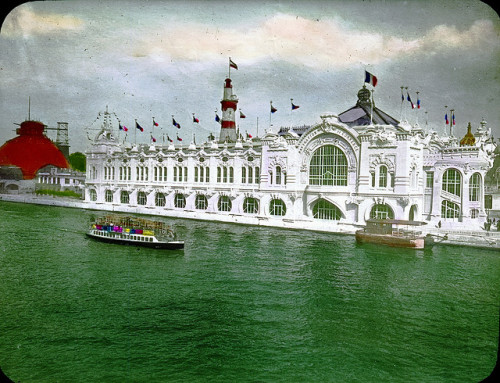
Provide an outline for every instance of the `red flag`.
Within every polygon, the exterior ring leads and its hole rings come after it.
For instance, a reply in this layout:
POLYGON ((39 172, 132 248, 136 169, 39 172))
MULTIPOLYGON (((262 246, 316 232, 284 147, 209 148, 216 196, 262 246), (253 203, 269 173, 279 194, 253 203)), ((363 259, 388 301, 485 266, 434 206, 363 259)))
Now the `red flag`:
POLYGON ((197 118, 193 115, 193 122, 195 123, 199 123, 199 119, 197 118))
POLYGON ((156 122, 155 121, 153 117, 153 124, 154 126, 158 126, 160 125, 156 122))
POLYGON ((238 70, 238 66, 230 59, 229 58, 229 63, 230 67, 235 69, 238 70))
POLYGON ((241 111, 240 109, 240 118, 246 118, 246 117, 241 111))

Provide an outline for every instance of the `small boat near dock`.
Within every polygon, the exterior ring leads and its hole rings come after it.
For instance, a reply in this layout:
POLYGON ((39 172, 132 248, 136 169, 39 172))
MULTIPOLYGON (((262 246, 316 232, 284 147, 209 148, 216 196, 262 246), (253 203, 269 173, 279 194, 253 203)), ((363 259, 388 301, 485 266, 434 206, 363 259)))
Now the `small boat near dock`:
POLYGON ((395 247, 402 247, 418 249, 423 249, 432 246, 435 240, 430 236, 424 236, 421 231, 410 229, 410 227, 425 225, 425 222, 417 221, 386 219, 367 219, 365 228, 357 231, 355 234, 357 243, 368 243, 385 245, 395 247))
POLYGON ((175 250, 184 248, 184 241, 176 240, 176 235, 171 227, 162 222, 149 220, 142 218, 114 215, 109 215, 99 218, 92 224, 86 235, 91 238, 104 242, 145 247, 157 249, 164 249, 175 250))

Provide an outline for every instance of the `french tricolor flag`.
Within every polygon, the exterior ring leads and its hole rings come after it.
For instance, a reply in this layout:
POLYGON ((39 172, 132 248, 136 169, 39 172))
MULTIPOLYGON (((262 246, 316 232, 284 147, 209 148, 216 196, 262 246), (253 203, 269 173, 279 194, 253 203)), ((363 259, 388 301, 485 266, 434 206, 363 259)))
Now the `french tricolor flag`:
POLYGON ((374 87, 376 86, 378 81, 376 76, 373 75, 365 70, 365 83, 369 83, 370 84, 374 87))

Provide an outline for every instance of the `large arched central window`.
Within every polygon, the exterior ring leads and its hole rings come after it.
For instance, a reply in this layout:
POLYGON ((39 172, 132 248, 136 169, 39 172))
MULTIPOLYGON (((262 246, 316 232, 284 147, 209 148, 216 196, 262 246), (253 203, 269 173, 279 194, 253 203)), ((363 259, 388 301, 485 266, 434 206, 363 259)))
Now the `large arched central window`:
POLYGON ((461 197, 461 176, 459 171, 455 169, 449 169, 444 172, 443 176, 442 185, 442 190, 461 197))
POLYGON ((314 185, 341 186, 347 186, 347 181, 348 165, 346 156, 338 147, 331 145, 327 145, 319 148, 313 153, 310 163, 309 174, 309 184, 314 185))

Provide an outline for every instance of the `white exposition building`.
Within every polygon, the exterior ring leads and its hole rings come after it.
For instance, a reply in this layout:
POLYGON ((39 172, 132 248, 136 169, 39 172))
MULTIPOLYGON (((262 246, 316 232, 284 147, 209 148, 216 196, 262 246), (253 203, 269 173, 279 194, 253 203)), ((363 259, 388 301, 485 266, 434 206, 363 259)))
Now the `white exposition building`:
POLYGON ((467 135, 460 141, 451 135, 443 137, 432 130, 424 131, 418 126, 398 121, 375 107, 371 93, 365 86, 359 91, 356 106, 338 115, 324 115, 316 126, 282 129, 277 133, 268 131, 263 137, 243 140, 236 131, 235 116, 238 100, 233 93, 232 82, 228 77, 224 85, 220 139, 197 145, 193 142, 189 145, 141 145, 121 144, 114 135, 110 115, 106 112, 103 125, 87 153, 87 165, 85 199, 90 208, 241 223, 330 231, 352 231, 354 225, 364 224, 368 218, 388 218, 460 224, 467 228, 483 224, 486 218, 484 203, 484 178, 493 161, 494 146, 491 139, 491 131, 483 120, 473 135, 469 126, 467 135))

